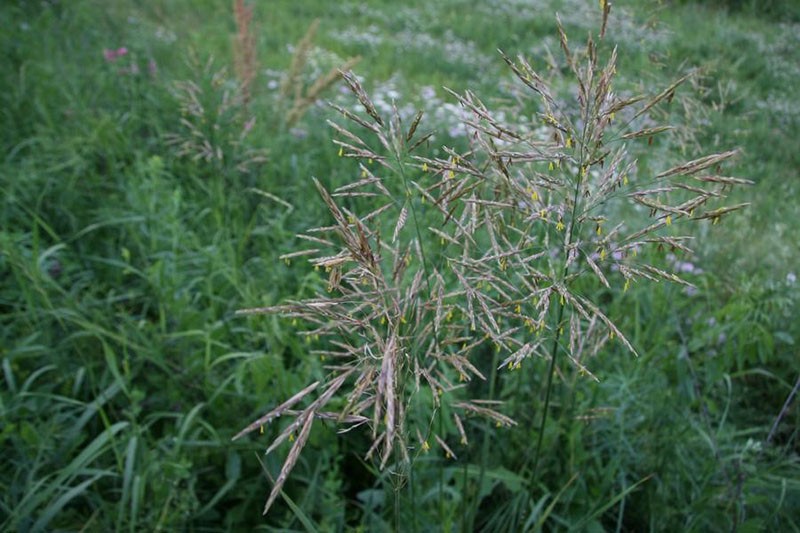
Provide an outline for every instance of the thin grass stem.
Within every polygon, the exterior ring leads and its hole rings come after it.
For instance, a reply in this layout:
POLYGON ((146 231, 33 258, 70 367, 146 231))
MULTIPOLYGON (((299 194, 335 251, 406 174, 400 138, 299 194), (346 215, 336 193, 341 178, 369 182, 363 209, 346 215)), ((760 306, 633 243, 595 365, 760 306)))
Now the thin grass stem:
POLYGON ((556 333, 554 337, 551 352, 551 359, 548 372, 546 385, 544 405, 537 439, 537 443, 534 455, 533 464, 533 471, 531 479, 531 486, 536 477, 537 479, 541 448, 543 441, 544 431, 548 417, 553 378, 555 372, 561 328, 560 324, 563 318, 564 310, 565 306, 557 301, 558 309, 558 314, 556 322, 556 333))
MULTIPOLYGON (((475 501, 473 503, 471 512, 469 516, 468 528, 464 528, 464 531, 474 531, 474 525, 475 519, 480 503, 479 497, 481 488, 484 480, 489 454, 489 445, 490 431, 487 426, 484 432, 481 448, 481 457, 475 501)), ((488 400, 494 400, 495 396, 495 388, 497 373, 498 362, 499 360, 498 353, 495 349, 493 352, 491 371, 489 381, 489 389, 488 400)))

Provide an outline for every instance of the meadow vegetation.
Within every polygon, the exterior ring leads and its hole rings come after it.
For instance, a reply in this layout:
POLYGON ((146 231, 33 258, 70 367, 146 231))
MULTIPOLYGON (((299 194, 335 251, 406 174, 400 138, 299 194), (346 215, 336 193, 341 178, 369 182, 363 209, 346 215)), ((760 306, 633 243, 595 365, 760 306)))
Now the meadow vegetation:
POLYGON ((800 89, 800 23, 792 2, 654 1, 585 2, 581 0, 260 2, 54 0, 2 4, 2 28, 0 211, 0 365, 0 526, 7 531, 441 531, 800 531, 800 455, 798 276, 800 89))

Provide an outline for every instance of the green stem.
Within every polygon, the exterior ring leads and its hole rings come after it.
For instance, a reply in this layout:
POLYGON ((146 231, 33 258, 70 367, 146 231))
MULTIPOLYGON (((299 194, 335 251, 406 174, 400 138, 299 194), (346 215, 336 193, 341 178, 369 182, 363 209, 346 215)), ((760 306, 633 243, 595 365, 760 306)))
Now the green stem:
MULTIPOLYGON (((479 471, 478 482, 476 492, 476 500, 472 506, 472 511, 469 517, 468 528, 461 528, 465 531, 474 531, 474 523, 478 508, 480 503, 479 498, 481 489, 485 476, 486 466, 488 462, 489 450, 489 444, 490 428, 487 427, 483 435, 483 440, 481 450, 481 459, 479 471)), ((489 389, 488 400, 494 400, 495 394, 495 387, 497 375, 498 359, 498 353, 495 349, 493 353, 491 371, 489 382, 489 389)))
POLYGON ((551 350, 551 357, 546 386, 545 398, 534 457, 533 472, 531 482, 537 479, 540 455, 546 423, 548 417, 553 378, 555 371, 558 352, 558 348, 561 334, 561 322, 563 318, 564 310, 565 306, 561 304, 559 299, 558 308, 558 316, 555 325, 556 331, 551 350))
MULTIPOLYGON (((411 190, 405 170, 405 164, 399 152, 394 153, 398 171, 401 178, 406 198, 410 208, 412 221, 419 246, 423 270, 425 274, 425 280, 429 301, 434 298, 431 284, 425 245, 417 215, 417 210, 411 198, 411 190)), ((440 523, 444 524, 445 511, 444 500, 444 468, 443 463, 439 461, 438 511, 440 523)), ((437 352, 441 350, 438 329, 434 320, 433 324, 434 332, 434 341, 437 352)), ((439 434, 443 434, 443 416, 441 406, 437 412, 439 434)), ((409 483, 413 485, 413 457, 409 462, 409 483)), ((414 511, 412 520, 414 532, 416 530, 416 514, 414 511)), ((412 486, 412 508, 416 509, 416 503, 413 499, 414 491, 412 486)), ((399 521, 396 516, 395 530, 399 531, 399 521)))
POLYGON ((401 522, 400 518, 401 498, 401 489, 402 487, 400 466, 402 458, 402 455, 396 446, 393 452, 394 456, 394 473, 390 472, 390 478, 389 480, 392 487, 394 499, 393 512, 393 516, 394 530, 397 532, 401 522))
POLYGON ((473 530, 470 523, 470 528, 467 527, 469 522, 466 518, 468 515, 468 489, 467 485, 468 477, 468 464, 465 459, 462 464, 462 483, 461 492, 462 496, 461 503, 461 510, 460 515, 462 517, 461 529, 463 533, 467 533, 473 530))
POLYGON ((400 505, 400 487, 395 485, 394 492, 394 511, 393 509, 394 527, 395 531, 400 531, 400 511, 399 513, 400 505))
MULTIPOLYGON (((531 485, 537 479, 540 455, 544 432, 549 412, 549 407, 553 382, 558 356, 559 343, 561 336, 565 305, 562 301, 563 296, 558 299, 557 318, 555 324, 555 334, 551 350, 551 359, 548 372, 543 410, 534 457, 533 473, 530 481, 531 485)), ((588 126, 584 126, 580 143, 580 153, 577 178, 572 200, 572 208, 569 223, 569 228, 564 248, 566 255, 559 282, 560 284, 567 278, 569 259, 568 254, 575 235, 580 231, 576 217, 578 213, 578 202, 580 198, 580 191, 583 180, 584 165, 586 160, 586 140, 589 134, 587 130, 588 126)), ((560 290, 566 290, 566 287, 560 287, 560 290)))
MULTIPOLYGON (((444 492, 444 469, 441 459, 439 462, 439 476, 438 497, 438 501, 439 523, 443 526, 445 522, 444 492)), ((440 435, 443 434, 443 418, 441 405, 437 413, 438 431, 440 435)))
MULTIPOLYGON (((408 480, 411 503, 411 509, 417 509, 417 504, 415 496, 413 468, 414 456, 412 453, 409 458, 409 466, 408 480)), ((412 513, 412 525, 411 530, 415 533, 418 531, 417 518, 417 513, 412 513)))
MULTIPOLYGON (((395 153, 395 160, 398 166, 398 171, 400 175, 405 193, 410 209, 417 239, 419 243, 421 258, 423 265, 423 269, 426 275, 425 278, 430 299, 433 297, 426 255, 425 246, 417 216, 416 208, 411 200, 411 190, 408 184, 408 179, 405 172, 405 165, 399 153, 395 153)), ((438 344, 438 334, 435 339, 438 344)))

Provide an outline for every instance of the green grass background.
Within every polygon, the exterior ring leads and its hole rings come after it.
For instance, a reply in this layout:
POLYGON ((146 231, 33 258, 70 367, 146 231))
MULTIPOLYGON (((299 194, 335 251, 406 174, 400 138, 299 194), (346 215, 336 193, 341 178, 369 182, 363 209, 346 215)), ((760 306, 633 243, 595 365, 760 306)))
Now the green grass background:
MULTIPOLYGON (((548 423, 540 478, 530 490, 514 472, 535 432, 532 422, 509 431, 471 425, 474 443, 489 435, 488 454, 474 446, 458 450, 458 462, 431 454, 419 462, 398 499, 393 475, 362 459, 370 438, 365 433, 337 434, 334 427, 319 423, 278 504, 265 519, 259 512, 283 456, 262 456, 275 430, 232 444, 231 435, 323 373, 289 322, 276 318, 233 316, 236 309, 310 295, 322 282, 311 267, 277 259, 298 246, 294 233, 327 220, 324 208, 311 190, 312 175, 334 185, 352 177, 353 166, 337 157, 324 107, 314 107, 292 131, 283 128, 271 83, 290 65, 292 47, 315 17, 322 19, 313 69, 334 66, 338 57, 363 56, 356 69, 370 92, 393 86, 402 102, 424 106, 421 89, 431 86, 440 102, 453 104, 441 87, 499 97, 510 77, 494 50, 528 54, 535 68, 546 68, 548 51, 559 55, 554 13, 559 12, 575 44, 596 26, 598 3, 593 1, 276 1, 254 3, 259 70, 250 111, 257 119, 246 146, 269 151, 268 162, 242 173, 234 118, 208 133, 226 149, 224 162, 181 158, 165 137, 182 129, 173 82, 188 79, 210 88, 210 74, 191 66, 192 55, 232 72, 233 15, 226 0, 74 1, 4 2, 0 8, 0 191, 0 362, 0 529, 7 531, 378 531, 390 529, 398 517, 406 530, 763 531, 800 531, 800 409, 791 405, 769 444, 766 436, 800 372, 798 307, 800 263, 800 149, 800 18, 793 3, 615 1, 609 40, 620 44, 619 90, 656 90, 693 67, 703 72, 662 114, 678 127, 669 148, 655 151, 653 164, 741 146, 734 173, 757 183, 734 196, 752 207, 698 233, 694 295, 674 286, 641 284, 607 296, 606 310, 642 353, 640 359, 611 349, 592 362, 600 383, 566 373, 555 402, 580 416, 548 423), (126 46, 130 54, 113 64, 103 60, 103 49, 126 46), (257 188, 290 202, 293 209, 253 191, 257 188), (141 73, 123 73, 135 61, 141 73)), ((530 367, 525 387, 538 391, 545 375, 544 361, 530 367)), ((508 397, 509 412, 530 420, 524 403, 508 397)), ((459 147, 465 142, 444 133, 436 140, 459 147)), ((213 113, 220 93, 209 89, 208 109, 213 113)))

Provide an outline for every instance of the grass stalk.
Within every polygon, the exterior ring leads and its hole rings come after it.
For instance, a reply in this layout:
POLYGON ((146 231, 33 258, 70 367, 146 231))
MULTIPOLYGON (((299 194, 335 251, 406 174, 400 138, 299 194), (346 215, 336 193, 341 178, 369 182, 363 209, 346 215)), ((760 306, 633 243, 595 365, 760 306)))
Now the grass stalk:
MULTIPOLYGON (((444 462, 440 460, 437 461, 438 467, 438 475, 439 479, 437 496, 438 504, 439 521, 441 525, 445 524, 445 514, 444 491, 444 462)), ((442 409, 440 407, 437 411, 437 415, 438 433, 441 435, 445 435, 444 430, 442 409)))
POLYGON ((770 430, 766 439, 767 444, 771 442, 783 418, 788 412, 792 402, 800 387, 800 375, 799 375, 792 389, 786 399, 770 430))
MULTIPOLYGON (((394 502, 393 511, 394 531, 400 531, 401 517, 400 518, 401 500, 401 489, 402 485, 400 479, 395 478, 393 484, 394 502)), ((395 449, 395 467, 398 468, 398 476, 399 474, 399 465, 401 464, 402 458, 399 449, 395 449)))
MULTIPOLYGON (((491 433, 491 428, 487 426, 483 433, 483 438, 481 446, 481 460, 479 468, 478 481, 474 500, 471 506, 471 511, 469 514, 469 520, 464 522, 469 526, 463 529, 465 531, 474 531, 476 514, 480 506, 480 494, 484 479, 489 458, 489 442, 491 433)), ((499 361, 499 356, 497 351, 493 349, 489 387, 488 400, 494 400, 496 391, 497 368, 499 361)))
POLYGON ((545 389, 545 398, 538 433, 536 446, 533 457, 533 463, 532 474, 529 483, 531 487, 537 478, 540 459, 541 448, 543 441, 544 432, 549 414, 549 409, 551 394, 559 349, 559 343, 561 335, 561 323, 563 319, 564 311, 565 306, 559 301, 555 303, 558 307, 557 314, 557 319, 555 323, 556 330, 551 349, 551 358, 547 374, 547 379, 545 389))
MULTIPOLYGON (((553 326, 555 332, 550 352, 551 358, 547 374, 547 379, 545 389, 545 397, 534 456, 532 474, 529 484, 532 488, 538 476, 541 449, 544 436, 544 432, 549 414, 549 409, 554 377, 557 366, 560 339, 563 331, 562 324, 564 316, 565 306, 560 297, 556 302, 557 309, 556 313, 557 317, 553 326)), ((565 249, 569 249, 575 235, 579 231, 577 217, 581 186, 583 182, 583 170, 586 159, 585 150, 585 141, 588 135, 587 130, 588 126, 585 125, 581 141, 580 152, 581 156, 579 161, 576 182, 572 198, 572 207, 565 249)), ((559 282, 565 280, 568 272, 569 259, 565 257, 565 264, 561 271, 559 282)), ((589 124, 588 113, 585 117, 585 124, 589 124)))

